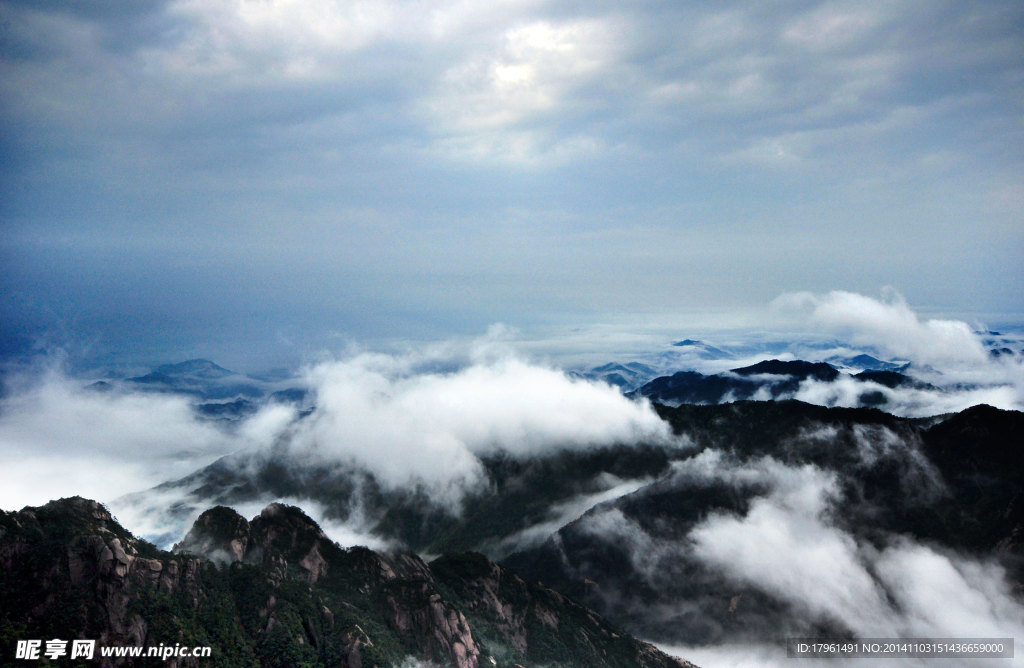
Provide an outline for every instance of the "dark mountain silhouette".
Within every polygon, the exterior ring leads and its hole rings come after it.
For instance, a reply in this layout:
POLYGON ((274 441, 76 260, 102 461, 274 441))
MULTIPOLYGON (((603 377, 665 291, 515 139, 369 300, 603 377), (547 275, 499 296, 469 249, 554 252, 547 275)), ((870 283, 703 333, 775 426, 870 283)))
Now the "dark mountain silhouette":
POLYGON ((858 380, 874 382, 889 388, 908 387, 916 389, 929 390, 934 391, 938 389, 933 385, 919 381, 899 372, 887 370, 871 370, 858 373, 852 376, 858 380))
MULTIPOLYGON (((796 470, 810 466, 835 477, 839 488, 826 518, 831 526, 878 550, 908 539, 981 559, 995 559, 1005 568, 1009 587, 1019 592, 1024 584, 1024 453, 1020 445, 1024 414, 980 405, 936 423, 903 419, 875 410, 828 408, 790 401, 656 407, 677 432, 687 434, 699 451, 714 450, 724 458, 720 471, 763 466, 764 457, 796 470)), ((771 494, 770 486, 753 474, 735 478, 671 474, 633 493, 594 508, 542 544, 507 557, 503 563, 584 602, 643 637, 673 643, 755 642, 774 635, 847 636, 853 632, 841 619, 812 617, 767 589, 739 582, 695 559, 687 547, 691 531, 710 517, 744 517, 756 502, 771 494), (594 527, 618 527, 605 534, 594 527), (653 551, 638 558, 637 551, 653 551)))
POLYGON ((795 393, 802 381, 809 379, 833 381, 841 374, 829 364, 798 361, 767 360, 750 366, 733 369, 725 374, 705 375, 695 371, 683 371, 667 376, 656 378, 638 389, 635 394, 666 404, 709 404, 752 399, 774 399, 795 393))
POLYGON ((683 371, 654 379, 635 390, 629 396, 642 396, 665 405, 696 404, 711 404, 747 400, 775 400, 792 398, 805 381, 833 382, 841 378, 850 378, 865 384, 858 398, 862 407, 883 407, 889 402, 884 393, 867 383, 874 383, 890 389, 905 388, 932 391, 939 391, 936 387, 894 370, 867 370, 852 376, 841 372, 826 362, 788 361, 773 359, 763 361, 750 366, 731 369, 728 373, 707 375, 694 371, 683 371))
POLYGON ((750 366, 732 369, 731 372, 742 376, 748 376, 760 374, 782 375, 789 376, 799 380, 810 378, 825 381, 833 381, 839 376, 839 372, 829 364, 822 362, 809 362, 800 360, 788 361, 773 359, 760 362, 750 366))
MULTIPOLYGON (((838 620, 811 619, 755 585, 742 586, 686 555, 690 531, 713 515, 745 516, 757 501, 771 495, 771 486, 754 476, 723 479, 683 476, 677 473, 705 452, 720 453, 719 470, 758 469, 766 458, 797 471, 810 467, 836 479, 836 498, 829 512, 829 525, 880 551, 900 537, 999 562, 1019 587, 1024 563, 1020 434, 1024 432, 1024 414, 984 407, 927 419, 905 419, 872 408, 831 408, 788 400, 710 405, 654 406, 682 441, 674 444, 629 444, 589 450, 555 450, 532 458, 497 453, 481 458, 488 484, 467 492, 457 514, 437 505, 425 490, 384 488, 366 471, 351 465, 294 466, 284 450, 257 460, 226 458, 186 478, 160 487, 161 496, 176 490, 187 500, 178 509, 186 515, 202 505, 241 503, 276 497, 312 500, 330 517, 343 521, 359 511, 373 534, 426 553, 481 551, 532 580, 539 580, 593 608, 639 636, 672 643, 740 642, 775 633, 842 635, 852 632, 838 620), (637 563, 659 559, 657 551, 593 529, 599 516, 637 527, 672 558, 640 569, 637 563), (602 491, 623 481, 633 481, 626 490, 599 503, 602 491), (582 503, 574 514, 556 515, 553 510, 582 503), (522 538, 532 527, 546 527, 548 533, 522 538)), ((132 503, 146 503, 145 493, 132 503)))

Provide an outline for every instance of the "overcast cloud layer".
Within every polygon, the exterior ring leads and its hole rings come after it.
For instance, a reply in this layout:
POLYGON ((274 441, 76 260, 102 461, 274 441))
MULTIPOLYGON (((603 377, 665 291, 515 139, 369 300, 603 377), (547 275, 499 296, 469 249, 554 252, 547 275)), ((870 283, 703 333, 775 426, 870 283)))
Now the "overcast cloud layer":
POLYGON ((319 345, 331 337, 440 336, 481 330, 494 320, 519 325, 760 305, 783 291, 842 289, 871 293, 892 284, 915 306, 939 314, 1021 314, 1024 190, 1020 99, 1024 90, 1024 10, 1018 2, 758 2, 621 4, 518 0, 489 3, 190 0, 88 3, 22 2, 0 2, 0 195, 3 346, 23 350, 41 337, 84 339, 92 352, 202 342, 224 348, 319 345))

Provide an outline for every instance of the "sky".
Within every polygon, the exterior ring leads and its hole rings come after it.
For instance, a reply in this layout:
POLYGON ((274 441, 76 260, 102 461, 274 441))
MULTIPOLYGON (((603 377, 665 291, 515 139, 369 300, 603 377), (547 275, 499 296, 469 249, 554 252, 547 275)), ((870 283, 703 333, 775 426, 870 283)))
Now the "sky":
POLYGON ((757 312, 783 295, 841 290, 874 296, 891 286, 919 313, 984 322, 1024 321, 1024 9, 1020 2, 660 2, 622 3, 531 0, 461 1, 202 0, 75 2, 0 1, 0 348, 8 355, 55 344, 88 355, 220 354, 227 362, 355 341, 481 335, 494 322, 525 330, 591 323, 710 322, 726 313, 757 312))

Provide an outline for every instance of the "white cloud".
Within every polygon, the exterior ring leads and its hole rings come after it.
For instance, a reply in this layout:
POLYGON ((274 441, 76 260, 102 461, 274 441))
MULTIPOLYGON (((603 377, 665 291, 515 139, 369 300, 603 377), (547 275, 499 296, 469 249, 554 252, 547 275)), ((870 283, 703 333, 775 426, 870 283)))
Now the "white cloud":
POLYGON ((806 292, 784 294, 774 300, 771 305, 774 311, 784 318, 821 331, 848 338, 852 344, 874 346, 893 355, 920 363, 942 366, 986 363, 987 356, 980 340, 967 323, 961 321, 919 318, 898 293, 890 291, 878 299, 847 291, 833 291, 823 295, 806 292))
MULTIPOLYGON (((176 38, 143 51, 146 65, 180 77, 210 77, 244 87, 286 83, 293 84, 334 85, 376 75, 396 84, 391 74, 429 71, 428 81, 467 51, 484 46, 490 49, 501 30, 496 27, 529 20, 534 0, 506 0, 485 5, 454 0, 409 3, 392 0, 268 0, 257 3, 243 0, 173 0, 164 11, 180 23, 176 38)), ((511 46, 527 47, 541 41, 528 26, 512 33, 511 46)), ((518 78, 513 71, 504 71, 506 81, 518 78)))
POLYGON ((1024 358, 1014 354, 992 359, 980 335, 965 321, 921 318, 909 306, 900 294, 888 288, 879 299, 844 291, 834 291, 824 294, 805 292, 783 294, 771 302, 770 309, 777 321, 787 327, 797 326, 802 335, 812 332, 841 338, 854 345, 914 363, 909 372, 915 378, 936 386, 938 390, 909 386, 889 388, 869 382, 861 384, 842 378, 832 383, 809 380, 801 384, 794 398, 823 405, 855 406, 863 391, 877 391, 887 399, 885 409, 897 415, 915 417, 957 411, 981 403, 1012 410, 1024 410, 1024 358))
MULTIPOLYGON (((823 517, 839 493, 838 476, 813 466, 789 467, 769 457, 739 465, 716 451, 709 451, 676 465, 677 476, 724 480, 732 485, 760 482, 770 484, 770 494, 753 499, 746 515, 715 514, 699 524, 689 534, 694 556, 740 582, 757 587, 804 610, 815 618, 856 624, 862 630, 880 622, 873 617, 885 595, 862 566, 859 548, 853 537, 831 527, 823 517)), ((880 633, 885 627, 875 626, 873 630, 880 633)))
POLYGON ((543 521, 537 523, 502 539, 496 547, 487 551, 492 558, 501 558, 516 551, 527 549, 538 545, 568 524, 580 518, 587 512, 598 505, 630 494, 651 483, 651 479, 631 480, 621 480, 611 474, 605 473, 596 481, 607 487, 601 491, 582 495, 552 505, 543 521))
MULTIPOLYGON (((466 344, 443 344, 403 356, 363 353, 338 361, 324 362, 308 370, 307 379, 317 398, 313 413, 299 420, 294 407, 270 404, 228 431, 197 417, 186 397, 121 390, 93 391, 56 373, 47 373, 33 383, 13 389, 0 408, 0 507, 19 508, 74 494, 106 501, 184 476, 231 452, 240 467, 256 467, 271 452, 285 452, 292 464, 344 464, 373 474, 385 487, 425 486, 440 502, 456 503, 468 487, 485 482, 479 457, 498 452, 524 457, 549 451, 646 442, 670 442, 670 431, 647 404, 630 401, 610 386, 569 378, 561 371, 528 363, 510 355, 501 342, 504 330, 493 328, 490 337, 466 344)), ((181 499, 181 491, 154 492, 144 508, 121 504, 116 509, 131 529, 154 535, 177 531, 185 520, 165 510, 181 499)), ((633 489, 634 482, 611 481, 608 490, 589 499, 593 503, 633 489)), ((356 535, 364 528, 355 518, 356 525, 331 524, 343 535, 356 535)), ((576 511, 575 505, 553 509, 553 520, 576 511)))
POLYGON ((549 124, 545 120, 571 116, 595 104, 605 104, 601 99, 588 100, 584 93, 588 88, 601 86, 622 47, 615 26, 606 19, 587 18, 557 22, 542 19, 516 25, 504 31, 496 43, 486 44, 446 70, 435 89, 421 102, 424 115, 441 146, 453 156, 476 160, 496 158, 528 163, 542 159, 558 161, 601 150, 604 140, 581 133, 561 136, 539 129, 549 124))
POLYGON ((866 393, 878 393, 886 400, 881 408, 887 412, 903 417, 924 417, 957 412, 979 404, 986 404, 1006 410, 1024 410, 1024 399, 1019 388, 1012 385, 1010 379, 997 376, 982 379, 1001 384, 980 387, 933 389, 923 389, 912 387, 901 387, 891 388, 869 381, 860 381, 847 377, 841 377, 831 382, 808 379, 802 382, 792 398, 810 403, 825 406, 856 407, 861 405, 861 397, 866 393))
POLYGON ((187 20, 188 30, 185 38, 170 46, 147 53, 150 62, 180 76, 205 76, 226 77, 245 84, 277 80, 323 79, 337 76, 339 66, 345 57, 393 34, 394 29, 410 25, 401 21, 401 6, 392 2, 337 2, 330 0, 270 0, 262 2, 247 2, 240 0, 178 0, 167 7, 168 14, 187 20))
MULTIPOLYGON (((883 548, 835 525, 834 512, 841 512, 841 474, 809 466, 791 467, 769 457, 743 462, 708 449, 697 456, 675 463, 672 484, 686 485, 695 480, 723 482, 732 487, 764 486, 743 514, 713 513, 690 530, 685 539, 672 541, 650 533, 617 508, 602 509, 582 517, 577 528, 628 551, 634 571, 654 587, 681 562, 693 559, 732 582, 759 590, 786 604, 809 625, 829 623, 844 627, 858 637, 1019 637, 1024 630, 1024 608, 1014 596, 1003 568, 993 561, 921 544, 905 536, 891 536, 883 548)), ((727 636, 714 644, 698 647, 662 646, 666 651, 689 660, 724 666, 779 666, 791 664, 782 639, 766 635, 783 628, 784 620, 770 623, 762 644, 745 635, 743 644, 733 644, 727 636)), ((867 465, 879 457, 916 457, 915 452, 899 453, 901 446, 882 430, 858 433, 858 441, 872 441, 876 449, 864 454, 867 465)), ((832 428, 807 431, 797 438, 835 438, 832 428)), ((855 661, 807 661, 808 665, 854 665, 855 661)), ((677 600, 676 610, 688 610, 692 601, 677 600)), ((905 659, 907 666, 930 665, 925 660, 905 659)), ((933 486, 936 481, 920 481, 912 486, 933 486)), ((604 592, 613 601, 615 592, 604 592)))
MULTIPOLYGON (((829 512, 838 498, 837 477, 809 466, 791 468, 770 460, 739 466, 716 455, 702 455, 703 460, 679 466, 681 471, 735 482, 760 477, 773 483, 768 495, 754 499, 746 515, 714 514, 690 531, 694 557, 736 581, 762 590, 800 610, 812 621, 839 623, 860 637, 1017 637, 1024 631, 1024 609, 1011 593, 1004 570, 995 563, 922 545, 907 537, 893 537, 891 544, 881 550, 832 524, 829 512)), ((749 656, 739 652, 737 666, 764 651, 752 646, 749 656)))
POLYGON ((56 373, 48 372, 38 383, 4 399, 0 411, 0 507, 12 508, 45 503, 53 499, 77 494, 102 501, 188 473, 239 444, 239 440, 196 418, 185 398, 166 395, 92 391, 56 373))
POLYGON ((857 7, 852 3, 826 5, 798 18, 785 28, 782 34, 783 39, 801 47, 813 51, 826 51, 845 48, 853 42, 862 37, 882 21, 877 12, 877 6, 870 9, 866 6, 857 7))
POLYGON ((874 614, 883 607, 884 594, 863 566, 856 541, 850 536, 827 525, 821 518, 831 497, 835 495, 834 481, 817 470, 807 468, 800 472, 802 487, 755 500, 744 517, 721 515, 713 516, 690 532, 696 558, 716 567, 732 578, 761 589, 804 610, 815 619, 841 623, 876 637, 885 636, 886 624, 874 614))
POLYGON ((885 584, 902 616, 899 623, 903 634, 921 637, 1020 637, 1024 627, 1024 609, 1007 588, 1005 570, 997 563, 954 555, 908 540, 902 540, 882 552, 873 565, 881 581, 885 584))
POLYGON ((632 402, 608 386, 568 378, 564 373, 508 357, 485 360, 449 373, 411 373, 412 367, 424 361, 391 356, 362 354, 348 360, 322 364, 309 371, 309 383, 317 392, 317 411, 297 425, 291 441, 292 451, 321 459, 350 461, 366 467, 386 484, 400 486, 419 482, 450 491, 479 480, 482 471, 477 456, 502 451, 520 457, 560 448, 575 448, 668 439, 668 428, 647 405, 632 402))

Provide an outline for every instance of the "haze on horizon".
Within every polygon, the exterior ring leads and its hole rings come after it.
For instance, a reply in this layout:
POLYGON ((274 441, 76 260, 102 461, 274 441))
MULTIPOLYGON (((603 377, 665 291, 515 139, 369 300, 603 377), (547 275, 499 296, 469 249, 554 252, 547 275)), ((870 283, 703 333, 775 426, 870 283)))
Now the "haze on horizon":
POLYGON ((6 1, 0 3, 0 341, 3 354, 14 354, 44 343, 79 345, 95 353, 209 346, 246 352, 340 341, 478 335, 495 321, 523 329, 602 323, 734 322, 730 313, 754 313, 783 293, 844 290, 873 296, 890 285, 919 313, 983 323, 1024 319, 1024 123, 1024 9, 1019 2, 812 2, 646 3, 639 5, 522 0, 493 3, 182 0, 71 3, 6 1))

